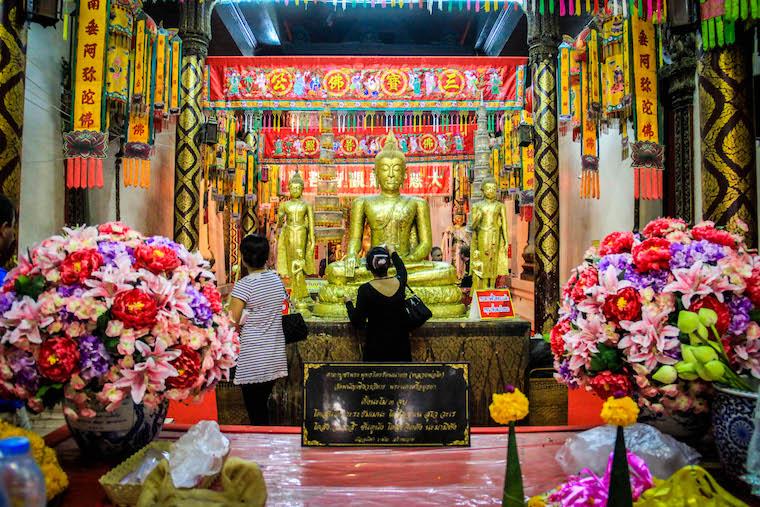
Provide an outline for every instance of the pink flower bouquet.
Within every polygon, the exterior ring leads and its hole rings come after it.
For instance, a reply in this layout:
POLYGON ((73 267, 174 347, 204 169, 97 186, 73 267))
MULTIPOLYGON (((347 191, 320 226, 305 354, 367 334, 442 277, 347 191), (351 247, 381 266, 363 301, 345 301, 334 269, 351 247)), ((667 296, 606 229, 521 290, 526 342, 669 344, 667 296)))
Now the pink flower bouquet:
POLYGON ((615 232, 604 238, 599 246, 588 251, 584 262, 575 269, 562 291, 560 317, 549 338, 554 359, 557 379, 572 388, 583 387, 605 399, 617 393, 635 396, 639 405, 657 414, 683 412, 699 413, 707 409, 705 395, 711 381, 741 388, 747 385, 739 375, 760 378, 760 326, 755 322, 760 304, 760 256, 747 250, 742 238, 705 222, 690 229, 682 220, 661 218, 649 223, 641 233, 615 232))
POLYGON ((109 223, 100 226, 64 230, 64 235, 48 238, 19 259, 19 265, 9 273, 0 294, 0 397, 22 399, 34 413, 51 407, 64 398, 68 401, 64 409, 69 417, 93 417, 100 406, 113 412, 126 397, 150 407, 156 407, 167 399, 180 400, 197 397, 223 379, 227 379, 239 351, 239 339, 229 318, 222 308, 222 301, 208 264, 202 257, 163 237, 146 237, 120 223, 109 223))

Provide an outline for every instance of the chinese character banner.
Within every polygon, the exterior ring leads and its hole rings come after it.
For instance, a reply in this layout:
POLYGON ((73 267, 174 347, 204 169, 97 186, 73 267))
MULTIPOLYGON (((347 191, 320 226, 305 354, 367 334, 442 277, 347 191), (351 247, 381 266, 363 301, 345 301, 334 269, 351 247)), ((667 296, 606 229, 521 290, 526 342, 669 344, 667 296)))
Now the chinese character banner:
MULTIPOLYGON (((465 156, 474 154, 473 141, 475 126, 467 124, 466 128, 441 130, 431 126, 403 128, 395 133, 400 148, 407 157, 446 156, 465 156)), ((318 159, 320 155, 319 130, 313 130, 302 132, 295 132, 289 129, 285 130, 265 129, 262 135, 264 139, 264 158, 268 160, 287 159, 318 159)), ((386 128, 350 129, 346 132, 335 134, 333 147, 336 158, 346 159, 374 157, 383 147, 387 133, 386 128)))
MULTIPOLYGON (((450 196, 453 163, 430 163, 428 164, 408 164, 406 174, 406 178, 401 190, 402 194, 422 196, 450 196)), ((378 193, 378 188, 372 164, 348 164, 336 166, 337 194, 342 195, 366 195, 378 193)), ((300 174, 304 181, 304 194, 316 194, 322 164, 290 165, 279 166, 280 190, 281 194, 288 194, 288 181, 296 171, 300 174)))
POLYGON ((245 108, 249 107, 292 108, 314 107, 351 108, 391 108, 408 109, 431 108, 476 108, 482 99, 489 109, 519 109, 523 107, 525 82, 526 58, 518 57, 288 57, 208 57, 207 62, 207 106, 215 108, 245 108))

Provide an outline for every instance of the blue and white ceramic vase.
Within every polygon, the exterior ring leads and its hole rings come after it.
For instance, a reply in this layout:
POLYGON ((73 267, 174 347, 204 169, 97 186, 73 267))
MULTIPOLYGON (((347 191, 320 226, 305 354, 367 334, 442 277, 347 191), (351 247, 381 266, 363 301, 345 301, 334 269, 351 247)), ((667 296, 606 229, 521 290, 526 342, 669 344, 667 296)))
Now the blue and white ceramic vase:
POLYGON ((712 407, 712 416, 714 437, 719 456, 724 472, 730 479, 738 481, 740 476, 744 474, 748 450, 754 429, 753 415, 757 399, 756 392, 738 390, 715 385, 716 391, 712 407))
POLYGON ((127 397, 115 411, 108 413, 105 409, 99 410, 94 418, 88 419, 80 418, 76 420, 66 417, 66 423, 73 437, 82 451, 86 454, 117 458, 131 455, 151 442, 162 429, 168 408, 168 399, 154 409, 149 408, 142 404, 135 404, 131 399, 127 397))

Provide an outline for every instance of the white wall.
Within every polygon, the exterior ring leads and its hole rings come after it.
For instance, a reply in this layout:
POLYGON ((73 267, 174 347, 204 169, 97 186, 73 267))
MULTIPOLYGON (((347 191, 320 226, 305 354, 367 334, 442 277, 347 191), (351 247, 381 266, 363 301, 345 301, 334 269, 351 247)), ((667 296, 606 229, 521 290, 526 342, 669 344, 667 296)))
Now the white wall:
POLYGON ((59 231, 64 222, 64 163, 62 159, 62 144, 60 111, 61 107, 61 58, 68 54, 68 43, 62 40, 62 32, 53 28, 45 28, 33 23, 28 32, 27 58, 25 92, 19 230, 19 245, 20 251, 59 231))
MULTIPOLYGON (((633 190, 633 174, 630 157, 621 162, 621 136, 617 130, 611 128, 608 133, 601 135, 599 168, 600 176, 600 199, 583 199, 579 198, 581 165, 580 156, 580 143, 572 141, 571 132, 559 138, 560 190, 560 280, 563 284, 568 278, 571 269, 581 263, 584 253, 594 240, 600 240, 610 232, 621 230, 630 230, 634 227, 633 218, 634 201, 633 190)), ((661 215, 662 211, 661 201, 641 201, 640 216, 640 223, 642 227, 650 220, 661 215)))
MULTIPOLYGON (((173 206, 175 139, 175 130, 174 125, 156 136, 153 154, 151 158, 150 187, 146 189, 133 187, 125 188, 120 176, 120 201, 121 221, 147 235, 163 235, 169 237, 173 237, 173 206)), ((114 140, 109 146, 109 156, 104 162, 104 188, 88 191, 90 222, 96 224, 116 220, 116 205, 114 157, 118 150, 118 143, 114 140)))

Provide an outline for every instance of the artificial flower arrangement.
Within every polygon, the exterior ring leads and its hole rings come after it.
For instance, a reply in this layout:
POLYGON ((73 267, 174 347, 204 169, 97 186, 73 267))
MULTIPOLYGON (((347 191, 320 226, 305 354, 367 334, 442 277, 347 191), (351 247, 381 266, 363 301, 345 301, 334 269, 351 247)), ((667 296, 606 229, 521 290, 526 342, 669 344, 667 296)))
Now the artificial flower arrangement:
POLYGON ((43 439, 35 433, 15 426, 0 420, 0 439, 12 437, 26 437, 30 442, 30 451, 33 458, 42 471, 45 481, 46 493, 47 501, 51 500, 65 490, 69 486, 68 478, 58 462, 56 454, 54 450, 46 446, 43 439))
POLYGON ((154 408, 165 401, 198 398, 220 380, 227 380, 238 355, 239 339, 228 315, 223 311, 221 297, 208 264, 201 256, 164 237, 146 237, 120 223, 109 223, 98 226, 64 230, 63 234, 45 240, 20 257, 18 266, 9 273, 0 292, 0 397, 24 399, 30 410, 38 413, 66 398, 64 410, 68 418, 93 417, 100 408, 113 412, 126 399, 154 408))
POLYGON ((586 253, 584 262, 575 269, 563 289, 559 320, 548 337, 554 358, 557 379, 572 388, 580 387, 594 392, 603 399, 618 393, 634 396, 640 406, 656 414, 682 412, 699 413, 707 410, 706 395, 711 381, 742 389, 749 389, 741 375, 760 378, 760 327, 757 322, 760 305, 760 256, 748 250, 741 236, 716 227, 709 221, 693 227, 678 219, 660 218, 649 223, 640 233, 613 232, 586 253))

